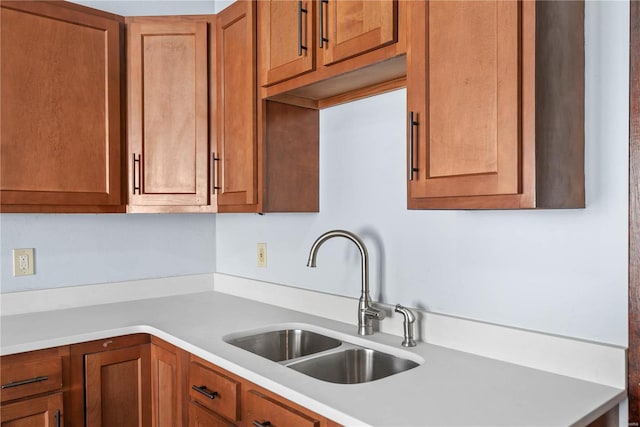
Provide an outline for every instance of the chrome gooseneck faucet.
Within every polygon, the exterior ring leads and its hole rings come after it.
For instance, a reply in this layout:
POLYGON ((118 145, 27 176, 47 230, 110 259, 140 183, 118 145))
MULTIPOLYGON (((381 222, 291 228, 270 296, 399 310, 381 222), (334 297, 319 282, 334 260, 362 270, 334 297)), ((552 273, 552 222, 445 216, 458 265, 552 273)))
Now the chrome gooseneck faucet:
POLYGON ((369 290, 368 275, 368 253, 366 247, 359 237, 349 231, 339 230, 333 230, 325 233, 318 237, 311 247, 307 264, 308 267, 316 267, 316 258, 318 250, 323 243, 333 237, 343 237, 352 241, 359 249, 361 256, 361 273, 362 277, 361 284, 361 294, 358 306, 358 335, 369 335, 373 334, 373 319, 382 320, 385 316, 385 312, 372 306, 369 290))

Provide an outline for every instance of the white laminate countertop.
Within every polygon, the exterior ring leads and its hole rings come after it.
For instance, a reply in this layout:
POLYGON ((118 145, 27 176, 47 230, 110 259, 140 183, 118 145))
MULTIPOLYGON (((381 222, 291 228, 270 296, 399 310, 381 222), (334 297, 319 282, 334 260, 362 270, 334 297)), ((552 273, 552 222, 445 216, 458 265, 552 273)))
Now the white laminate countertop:
POLYGON ((367 337, 358 337, 355 326, 222 293, 207 292, 7 316, 0 317, 0 354, 4 355, 133 333, 150 333, 346 426, 564 426, 585 425, 614 407, 626 397, 625 390, 563 376, 420 342, 416 348, 403 349, 397 336, 380 333, 367 337), (327 329, 357 344, 385 350, 385 345, 416 360, 425 360, 420 366, 409 371, 368 383, 349 385, 332 384, 312 378, 224 342, 222 337, 240 332, 266 328, 283 323, 294 325, 307 324, 311 330, 327 329))

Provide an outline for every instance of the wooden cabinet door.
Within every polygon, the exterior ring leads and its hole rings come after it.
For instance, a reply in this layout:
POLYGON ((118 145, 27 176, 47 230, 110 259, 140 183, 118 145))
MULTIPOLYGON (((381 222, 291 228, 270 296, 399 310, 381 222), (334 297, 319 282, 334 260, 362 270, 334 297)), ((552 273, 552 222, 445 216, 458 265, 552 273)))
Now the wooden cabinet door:
POLYGON ((65 211, 64 206, 73 206, 67 211, 111 211, 122 203, 121 170, 121 144, 120 23, 115 16, 89 13, 88 9, 62 2, 3 1, 0 10, 0 37, 2 41, 0 52, 1 87, 0 92, 0 197, 3 211, 65 211))
POLYGON ((319 51, 323 65, 329 65, 387 45, 396 42, 398 33, 397 22, 397 0, 363 0, 359 1, 347 0, 321 0, 320 5, 318 25, 319 29, 319 38, 323 39, 320 43, 321 47, 319 51))
POLYGON ((150 355, 149 344, 135 346, 85 355, 85 373, 86 425, 93 427, 150 427, 150 374, 151 370, 149 365, 150 355))
POLYGON ((218 210, 223 212, 225 207, 233 211, 241 211, 243 207, 257 204, 257 151, 256 128, 256 55, 254 2, 245 0, 235 2, 217 15, 216 59, 217 85, 217 146, 215 176, 218 210))
POLYGON ((261 85, 268 86, 297 76, 313 70, 315 66, 314 54, 316 47, 314 35, 314 19, 316 7, 316 0, 266 0, 257 2, 259 27, 258 42, 260 55, 261 85))
POLYGON ((519 159, 521 146, 520 136, 519 67, 521 52, 519 42, 520 2, 486 1, 444 1, 440 2, 410 2, 410 53, 407 58, 408 122, 409 156, 408 190, 410 208, 412 198, 431 198, 515 194, 519 192, 521 172, 519 159))
POLYGON ((235 425, 217 416, 211 412, 195 403, 189 403, 189 427, 233 427, 235 425))
POLYGON ((160 345, 152 342, 151 347, 151 397, 152 427, 180 427, 184 425, 183 413, 186 400, 185 380, 183 358, 184 353, 181 349, 164 343, 160 345))
POLYGON ((206 22, 172 22, 131 23, 128 28, 129 130, 129 204, 134 205, 208 205, 209 128, 208 103, 208 35, 206 22))
POLYGON ((268 397, 254 390, 252 390, 245 394, 246 401, 244 402, 245 408, 245 416, 242 416, 249 425, 254 422, 273 427, 286 427, 290 426, 303 427, 320 427, 320 419, 316 419, 293 408, 280 401, 268 397))
POLYGON ((64 425, 62 413, 63 409, 63 397, 62 392, 50 395, 29 399, 9 404, 4 404, 0 413, 0 426, 5 427, 61 427, 64 425))

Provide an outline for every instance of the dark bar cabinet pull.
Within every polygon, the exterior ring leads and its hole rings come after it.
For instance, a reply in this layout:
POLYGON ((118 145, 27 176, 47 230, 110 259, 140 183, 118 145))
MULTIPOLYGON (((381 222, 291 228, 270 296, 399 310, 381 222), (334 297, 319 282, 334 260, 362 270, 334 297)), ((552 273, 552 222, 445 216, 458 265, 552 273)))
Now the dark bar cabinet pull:
POLYGON ((213 391, 213 392, 208 390, 206 386, 207 385, 198 386, 194 385, 193 384, 192 389, 200 393, 208 398, 213 400, 214 399, 220 395, 217 392, 213 391))
MULTIPOLYGON (((304 13, 306 17, 308 11, 305 7, 303 9, 302 0, 299 0, 298 3, 298 56, 302 56, 302 51, 307 50, 307 46, 303 45, 302 39, 303 35, 303 25, 302 14, 304 13)), ((305 21, 306 23, 306 18, 305 21)))

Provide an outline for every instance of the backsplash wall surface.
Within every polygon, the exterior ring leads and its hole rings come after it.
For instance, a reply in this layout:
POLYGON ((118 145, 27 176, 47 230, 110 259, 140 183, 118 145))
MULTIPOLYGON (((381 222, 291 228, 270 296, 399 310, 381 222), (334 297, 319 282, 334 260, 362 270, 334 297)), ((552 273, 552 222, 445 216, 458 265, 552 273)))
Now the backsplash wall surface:
POLYGON ((360 234, 370 251, 372 298, 389 303, 398 303, 453 315, 551 333, 626 346, 627 338, 628 128, 628 2, 586 2, 586 175, 587 209, 581 210, 513 211, 406 211, 405 157, 406 113, 406 90, 401 90, 321 111, 320 139, 320 214, 218 215, 216 222, 217 272, 225 273, 353 297, 359 297, 359 255, 354 245, 343 238, 328 240, 319 251, 316 270, 305 266, 310 247, 315 238, 329 229, 344 228, 360 234), (267 242, 267 268, 256 268, 256 242, 267 242))
POLYGON ((0 219, 0 249, 1 257, 0 270, 0 292, 10 292, 142 279, 214 272, 215 268, 215 216, 208 214, 179 215, 115 214, 89 215, 77 214, 69 215, 47 214, 1 214, 0 219), (35 276, 12 277, 12 248, 35 248, 35 276))

